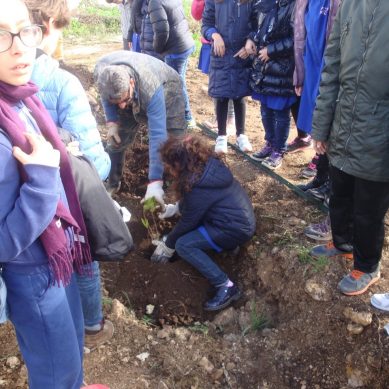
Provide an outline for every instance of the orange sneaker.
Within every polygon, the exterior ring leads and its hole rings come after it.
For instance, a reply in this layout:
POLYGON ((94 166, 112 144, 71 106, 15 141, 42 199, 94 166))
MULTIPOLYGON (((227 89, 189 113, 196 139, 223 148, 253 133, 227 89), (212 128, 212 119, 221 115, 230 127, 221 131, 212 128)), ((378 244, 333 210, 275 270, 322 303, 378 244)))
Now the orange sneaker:
POLYGON ((329 258, 333 258, 339 255, 345 259, 349 260, 353 260, 353 253, 351 252, 346 252, 338 249, 334 246, 333 241, 329 241, 327 244, 319 245, 313 247, 310 251, 310 255, 314 258, 325 257, 329 258))
POLYGON ((377 282, 380 278, 380 271, 379 266, 374 272, 368 273, 363 272, 358 270, 351 271, 348 275, 344 277, 338 285, 339 290, 344 294, 351 296, 363 294, 370 286, 377 282))

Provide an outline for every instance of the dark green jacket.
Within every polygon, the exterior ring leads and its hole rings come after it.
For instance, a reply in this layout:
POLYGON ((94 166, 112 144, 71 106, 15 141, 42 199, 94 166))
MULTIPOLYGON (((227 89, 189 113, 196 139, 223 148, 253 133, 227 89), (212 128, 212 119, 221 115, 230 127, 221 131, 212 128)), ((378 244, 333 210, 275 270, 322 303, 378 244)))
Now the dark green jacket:
POLYGON ((337 15, 325 54, 325 64, 313 121, 313 139, 321 141, 328 141, 328 155, 331 165, 351 175, 368 180, 384 182, 389 181, 389 0, 343 0, 337 15))

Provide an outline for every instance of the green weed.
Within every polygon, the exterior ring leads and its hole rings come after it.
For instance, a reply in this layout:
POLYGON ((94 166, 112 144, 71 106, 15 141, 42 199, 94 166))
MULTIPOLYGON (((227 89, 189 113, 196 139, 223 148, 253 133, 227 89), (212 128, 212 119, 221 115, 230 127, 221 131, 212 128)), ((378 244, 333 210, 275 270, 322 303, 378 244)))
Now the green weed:
POLYGON ((200 333, 204 335, 208 335, 209 328, 204 324, 197 322, 193 325, 188 327, 189 330, 196 333, 200 333))
POLYGON ((252 303, 250 317, 251 321, 250 325, 243 330, 242 335, 244 336, 248 333, 253 331, 257 332, 267 327, 270 323, 270 321, 265 314, 257 312, 255 305, 255 303, 252 303))

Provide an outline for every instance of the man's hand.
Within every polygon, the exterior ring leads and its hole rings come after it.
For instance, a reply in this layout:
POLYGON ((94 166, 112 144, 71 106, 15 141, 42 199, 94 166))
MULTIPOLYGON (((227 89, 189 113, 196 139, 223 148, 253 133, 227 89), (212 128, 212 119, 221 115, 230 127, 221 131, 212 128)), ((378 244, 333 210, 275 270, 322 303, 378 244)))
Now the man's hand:
POLYGON ((225 46, 224 41, 220 34, 218 33, 214 33, 212 34, 213 44, 214 54, 217 56, 223 57, 225 53, 225 46))
POLYGON ((250 39, 247 39, 245 46, 245 49, 246 51, 249 55, 256 54, 256 45, 254 41, 250 39))
POLYGON ((326 153, 327 149, 327 142, 321 141, 319 141, 313 140, 313 147, 316 153, 320 155, 322 155, 326 153))
POLYGON ((238 57, 242 59, 246 59, 249 55, 249 53, 247 52, 245 47, 242 47, 234 56, 234 57, 238 57))
POLYGON ((165 207, 164 200, 163 182, 162 180, 158 180, 152 182, 148 184, 145 196, 144 197, 141 202, 142 203, 150 198, 154 197, 157 202, 164 208, 165 207))
POLYGON ((302 92, 302 88, 304 87, 300 86, 295 86, 295 92, 297 96, 301 96, 302 92))
POLYGON ((165 242, 161 241, 153 241, 153 243, 157 246, 154 252, 151 257, 151 261, 156 263, 160 263, 164 264, 168 262, 169 260, 173 255, 175 251, 174 249, 170 249, 170 248, 166 246, 165 242))
POLYGON ((167 204, 165 208, 164 212, 159 213, 158 217, 163 220, 163 219, 170 218, 178 214, 179 214, 179 203, 177 202, 174 204, 167 204))
POLYGON ((109 140, 113 139, 116 144, 120 144, 121 143, 121 139, 119 135, 119 127, 118 123, 114 122, 107 122, 106 126, 108 131, 107 135, 108 139, 109 140))
POLYGON ((268 52, 267 47, 263 47, 265 48, 260 49, 258 53, 258 56, 261 61, 265 63, 271 58, 268 56, 268 52))
POLYGON ((60 160, 60 155, 59 151, 54 149, 50 143, 41 135, 30 133, 24 133, 32 148, 32 152, 29 154, 27 154, 21 150, 18 146, 13 147, 13 155, 18 161, 24 165, 31 164, 54 167, 58 167, 60 160))

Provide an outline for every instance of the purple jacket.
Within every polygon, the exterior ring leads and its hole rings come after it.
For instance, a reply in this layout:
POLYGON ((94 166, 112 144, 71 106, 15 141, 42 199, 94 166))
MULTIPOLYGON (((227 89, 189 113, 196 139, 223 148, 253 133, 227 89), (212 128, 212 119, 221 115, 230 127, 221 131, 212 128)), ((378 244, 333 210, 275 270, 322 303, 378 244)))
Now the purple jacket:
MULTIPOLYGON (((310 0, 296 0, 295 6, 294 29, 294 45, 295 67, 293 80, 294 86, 303 86, 304 78, 305 73, 303 56, 304 52, 306 39, 305 18, 306 9, 310 0)), ((340 4, 342 0, 330 0, 330 13, 328 19, 326 34, 326 42, 328 42, 329 35, 332 30, 333 23, 340 4)))

